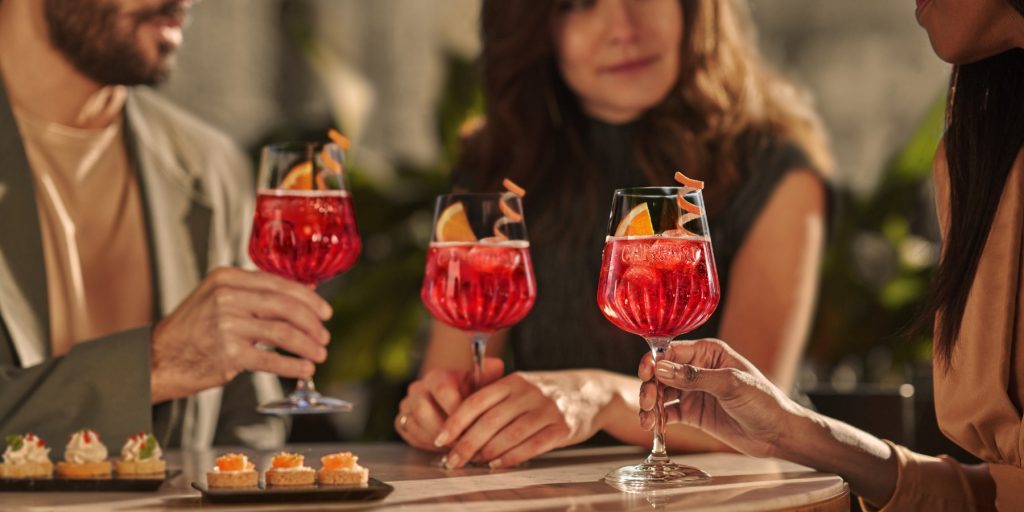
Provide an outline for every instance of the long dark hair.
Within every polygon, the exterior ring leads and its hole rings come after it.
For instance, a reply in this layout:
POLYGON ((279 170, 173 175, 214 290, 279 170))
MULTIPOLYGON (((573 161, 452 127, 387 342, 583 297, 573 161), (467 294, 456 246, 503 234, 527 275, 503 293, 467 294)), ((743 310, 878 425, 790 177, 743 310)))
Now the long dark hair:
MULTIPOLYGON (((648 185, 665 185, 678 168, 709 183, 704 195, 712 213, 728 204, 728 198, 739 179, 737 161, 770 136, 797 144, 821 172, 828 172, 833 165, 820 121, 803 95, 764 65, 754 43, 746 5, 738 0, 680 0, 683 13, 680 77, 673 91, 659 104, 644 113, 635 125, 631 151, 648 185)), ((539 202, 553 220, 547 226, 531 223, 531 237, 549 228, 550 236, 572 236, 569 206, 579 201, 579 195, 596 193, 589 177, 595 163, 588 160, 585 137, 587 121, 574 95, 559 74, 553 34, 558 15, 558 0, 532 1, 484 0, 481 13, 482 65, 486 124, 465 142, 457 169, 476 173, 474 187, 495 190, 506 175, 527 188, 526 209, 539 202)))
MULTIPOLYGON (((947 103, 945 142, 950 194, 949 226, 943 251, 924 321, 936 320, 934 351, 947 369, 951 364, 967 301, 1006 181, 1014 162, 1024 145, 1024 49, 1016 48, 974 63, 954 66, 947 103)), ((1008 0, 1018 12, 1024 15, 1024 0, 1008 0)))

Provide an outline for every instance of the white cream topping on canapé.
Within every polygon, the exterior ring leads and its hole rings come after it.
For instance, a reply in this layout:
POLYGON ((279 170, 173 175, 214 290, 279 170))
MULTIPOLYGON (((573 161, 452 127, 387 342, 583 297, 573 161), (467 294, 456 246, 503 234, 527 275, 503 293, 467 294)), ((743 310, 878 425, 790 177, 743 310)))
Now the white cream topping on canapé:
POLYGON ((154 436, 143 433, 139 433, 129 437, 126 442, 121 451, 121 457, 123 462, 154 461, 159 461, 162 455, 162 451, 154 436), (147 450, 147 442, 151 443, 147 450))
POLYGON ((41 463, 50 462, 49 456, 50 448, 45 446, 45 443, 33 434, 29 433, 23 436, 11 436, 8 440, 7 446, 3 454, 3 463, 10 464, 41 463))
POLYGON ((84 429, 72 434, 67 444, 64 457, 67 462, 78 464, 95 463, 105 461, 108 455, 107 447, 100 440, 97 433, 89 429, 84 429))

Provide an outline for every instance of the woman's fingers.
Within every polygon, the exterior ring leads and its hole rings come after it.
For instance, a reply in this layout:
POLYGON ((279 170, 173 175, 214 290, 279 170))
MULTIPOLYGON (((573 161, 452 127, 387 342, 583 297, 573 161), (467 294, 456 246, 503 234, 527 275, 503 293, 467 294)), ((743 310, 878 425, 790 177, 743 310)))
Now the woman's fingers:
POLYGON ((749 374, 734 368, 723 368, 717 369, 701 368, 688 364, 678 364, 668 361, 659 361, 656 367, 655 375, 658 381, 668 386, 686 391, 700 391, 708 393, 721 400, 727 400, 735 397, 749 381, 749 374))
POLYGON ((478 452, 481 459, 485 461, 492 461, 500 457, 513 448, 519 445, 553 422, 544 418, 543 413, 532 411, 521 415, 503 428, 486 443, 478 452))
POLYGON ((531 405, 522 400, 507 400, 499 405, 490 409, 480 416, 465 433, 461 435, 453 446, 446 459, 446 468, 455 469, 472 460, 481 448, 494 438, 496 434, 523 414, 531 409, 531 405))
POLYGON ((539 455, 561 446, 570 431, 566 425, 557 423, 548 425, 515 447, 490 462, 492 468, 510 467, 518 465, 539 455))
POLYGON ((463 397, 460 388, 460 383, 462 379, 463 373, 450 370, 434 370, 427 373, 422 380, 422 392, 430 396, 433 400, 445 414, 445 417, 452 414, 461 404, 463 397))
POLYGON ((462 404, 446 421, 437 437, 434 441, 434 445, 438 447, 445 446, 452 440, 457 439, 479 418, 490 409, 507 398, 510 392, 509 386, 499 381, 480 390, 465 399, 462 404))

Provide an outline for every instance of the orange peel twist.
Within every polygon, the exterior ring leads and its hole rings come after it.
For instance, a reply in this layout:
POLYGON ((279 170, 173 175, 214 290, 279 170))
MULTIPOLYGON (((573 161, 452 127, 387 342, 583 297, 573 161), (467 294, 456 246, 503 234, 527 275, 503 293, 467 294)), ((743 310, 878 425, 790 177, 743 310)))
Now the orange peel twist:
MULTIPOLYGON (((336 174, 342 174, 343 165, 333 157, 328 150, 328 146, 324 146, 320 152, 320 156, 323 163, 327 170, 336 174)), ((347 151, 349 145, 349 141, 346 137, 336 130, 332 128, 328 130, 328 138, 343 151, 347 151)))
POLYGON ((493 227, 494 236, 501 241, 508 240, 508 236, 504 233, 503 228, 509 224, 521 222, 524 219, 522 213, 513 208, 511 204, 513 199, 525 197, 526 193, 525 189, 516 184, 509 179, 505 178, 502 184, 506 191, 502 195, 499 201, 499 209, 502 213, 502 217, 496 220, 493 227))
POLYGON ((677 230, 683 235, 696 236, 696 234, 683 227, 691 221, 700 218, 703 214, 703 208, 686 200, 684 196, 687 194, 704 189, 704 182, 687 177, 681 172, 677 171, 674 176, 675 181, 682 186, 677 195, 677 205, 685 212, 677 219, 676 226, 677 230))

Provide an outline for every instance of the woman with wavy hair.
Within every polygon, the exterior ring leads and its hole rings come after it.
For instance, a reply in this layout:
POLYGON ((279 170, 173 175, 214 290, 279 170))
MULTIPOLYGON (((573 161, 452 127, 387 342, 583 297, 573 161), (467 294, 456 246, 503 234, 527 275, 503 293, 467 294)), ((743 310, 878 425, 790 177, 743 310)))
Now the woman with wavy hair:
MULTIPOLYGON (((488 354, 497 357, 508 345, 516 372, 503 377, 501 360, 488 358, 489 384, 471 395, 465 378, 472 366, 467 335, 434 321, 419 381, 412 383, 395 419, 396 429, 414 447, 447 452, 447 467, 458 467, 472 460, 496 467, 514 465, 553 448, 581 442, 602 431, 624 442, 643 445, 651 442, 637 422, 639 380, 632 375, 645 346, 603 319, 594 301, 610 202, 615 188, 671 184, 676 169, 706 182, 705 197, 723 294, 719 310, 698 333, 730 338, 744 355, 766 368, 777 385, 791 387, 811 320, 825 231, 828 196, 824 175, 832 168, 827 143, 816 115, 795 88, 766 67, 756 49, 745 3, 728 0, 555 0, 525 2, 484 0, 482 10, 482 63, 486 124, 467 138, 453 177, 455 188, 474 191, 497 190, 505 176, 527 188, 524 205, 539 292, 533 311, 519 325, 490 338, 488 354)), ((694 429, 678 428, 667 433, 670 447, 687 450, 722 449, 724 445, 694 429)))
MULTIPOLYGON (((936 412, 940 428, 953 441, 985 462, 979 465, 962 465, 948 458, 924 456, 798 406, 759 372, 757 363, 740 355, 741 349, 718 340, 677 341, 654 369, 648 357, 640 367, 641 378, 654 377, 677 390, 666 394, 666 400, 682 399, 667 409, 667 419, 696 426, 741 452, 783 458, 842 475, 860 496, 865 509, 884 504, 884 510, 1024 510, 1024 225, 1024 0, 918 0, 917 16, 939 57, 954 64, 948 99, 945 135, 934 160, 935 196, 944 245, 925 323, 934 322, 934 380, 936 412)), ((654 407, 652 383, 647 383, 640 404, 648 411, 654 407)), ((652 424, 654 415, 644 412, 645 423, 652 424)))

